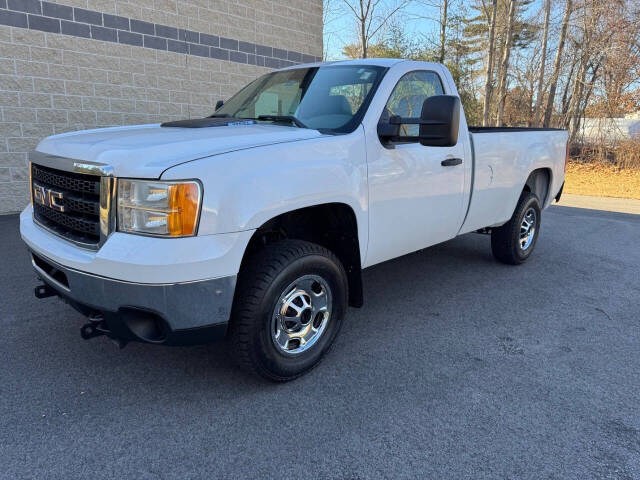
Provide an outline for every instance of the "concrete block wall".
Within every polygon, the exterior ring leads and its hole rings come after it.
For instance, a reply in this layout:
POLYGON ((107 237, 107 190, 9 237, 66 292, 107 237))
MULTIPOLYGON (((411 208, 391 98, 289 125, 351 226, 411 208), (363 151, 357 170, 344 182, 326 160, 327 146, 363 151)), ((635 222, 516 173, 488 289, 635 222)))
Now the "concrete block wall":
POLYGON ((299 63, 319 60, 322 54, 322 0, 154 0, 0 0, 0 214, 20 211, 28 202, 27 154, 46 136, 67 131, 116 125, 149 123, 209 115, 218 99, 226 99, 251 80, 272 69, 299 63))

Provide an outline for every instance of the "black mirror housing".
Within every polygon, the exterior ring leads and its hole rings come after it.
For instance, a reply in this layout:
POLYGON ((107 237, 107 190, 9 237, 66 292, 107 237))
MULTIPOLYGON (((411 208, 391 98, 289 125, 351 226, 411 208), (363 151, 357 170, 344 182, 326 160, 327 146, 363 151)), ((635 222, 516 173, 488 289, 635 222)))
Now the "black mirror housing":
POLYGON ((460 101, 458 97, 450 95, 440 95, 427 98, 424 102, 422 107, 419 132, 420 143, 425 146, 429 146, 450 147, 456 145, 458 138, 460 115, 460 101))
POLYGON ((460 115, 460 101, 457 96, 445 95, 428 97, 423 103, 420 118, 404 118, 397 116, 390 116, 388 123, 382 122, 378 125, 378 134, 383 141, 390 142, 405 143, 418 142, 424 146, 448 147, 456 145, 458 139, 460 115), (419 125, 419 136, 399 136, 400 126, 404 124, 419 125))
POLYGON ((224 101, 223 100, 219 100, 216 102, 215 109, 216 111, 224 105, 224 101))

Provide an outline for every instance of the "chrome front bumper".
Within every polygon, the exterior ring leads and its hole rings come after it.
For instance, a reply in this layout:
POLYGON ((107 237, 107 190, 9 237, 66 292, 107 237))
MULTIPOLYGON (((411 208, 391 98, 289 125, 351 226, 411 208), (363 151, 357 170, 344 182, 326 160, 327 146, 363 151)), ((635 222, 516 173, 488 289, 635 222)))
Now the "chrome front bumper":
POLYGON ((32 253, 32 263, 39 277, 62 298, 84 313, 91 312, 98 312, 112 318, 126 311, 141 311, 153 314, 161 318, 171 332, 216 327, 220 330, 225 330, 230 316, 237 276, 229 276, 199 281, 165 284, 148 284, 127 282, 94 275, 65 267, 39 254, 32 253))

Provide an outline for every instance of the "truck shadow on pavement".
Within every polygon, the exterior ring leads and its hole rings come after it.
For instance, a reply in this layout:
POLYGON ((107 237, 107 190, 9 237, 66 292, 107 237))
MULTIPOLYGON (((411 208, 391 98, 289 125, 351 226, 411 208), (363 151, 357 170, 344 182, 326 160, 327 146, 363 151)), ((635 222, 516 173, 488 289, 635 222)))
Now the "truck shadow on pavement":
MULTIPOLYGON (((544 223, 536 253, 525 266, 512 267, 496 263, 491 255, 489 235, 471 234, 364 270, 365 306, 361 309, 350 308, 342 331, 333 349, 318 369, 297 382, 307 383, 327 374, 340 384, 364 373, 369 382, 376 372, 393 370, 403 377, 407 370, 390 365, 441 365, 443 351, 462 354, 457 360, 460 368, 476 368, 484 356, 510 351, 525 352, 509 332, 517 310, 534 304, 546 292, 539 287, 532 297, 528 288, 532 277, 537 285, 550 285, 572 261, 572 252, 559 255, 552 250, 563 239, 555 239, 562 231, 544 223), (469 329, 476 329, 480 339, 469 339, 469 329), (486 325, 492 323, 494 332, 486 332, 486 325), (451 346, 452 339, 459 341, 457 346, 451 346), (475 348, 481 352, 468 353, 475 348)), ((26 250, 19 239, 16 216, 0 217, 0 243, 8 247, 2 259, 2 271, 7 272, 0 288, 4 306, 0 313, 12 367, 23 373, 33 364, 40 366, 29 374, 38 378, 38 383, 48 383, 57 378, 65 378, 65 384, 80 390, 98 389, 105 395, 126 396, 131 388, 153 395, 172 389, 185 389, 193 393, 213 394, 220 389, 245 394, 262 381, 240 374, 233 364, 224 342, 192 347, 164 347, 132 343, 121 351, 106 338, 82 341, 78 332, 85 318, 57 299, 36 300, 31 293, 36 282, 26 250)), ((545 216, 578 221, 584 217, 637 222, 639 216, 554 206, 545 216)), ((11 385, 12 373, 5 370, 1 377, 11 385)))

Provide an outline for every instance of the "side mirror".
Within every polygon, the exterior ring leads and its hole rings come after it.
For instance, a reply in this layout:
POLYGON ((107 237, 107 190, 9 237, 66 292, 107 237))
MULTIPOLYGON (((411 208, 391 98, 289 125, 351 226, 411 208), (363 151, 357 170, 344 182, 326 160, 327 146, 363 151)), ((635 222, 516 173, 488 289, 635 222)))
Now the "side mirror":
POLYGON ((387 123, 383 122, 378 125, 378 134, 383 141, 395 143, 407 143, 418 142, 422 145, 427 146, 447 147, 457 145, 460 115, 460 101, 458 97, 446 95, 428 97, 423 103, 420 118, 405 118, 398 116, 391 116, 387 123), (417 136, 400 135, 400 125, 419 125, 419 131, 417 136))
POLYGON ((224 105, 224 101, 223 100, 219 100, 216 102, 215 109, 216 110, 217 110, 223 106, 224 105))
POLYGON ((424 101, 421 113, 421 121, 419 131, 420 143, 425 146, 431 146, 450 147, 456 145, 458 138, 460 115, 460 101, 457 96, 443 95, 429 97, 424 101))

